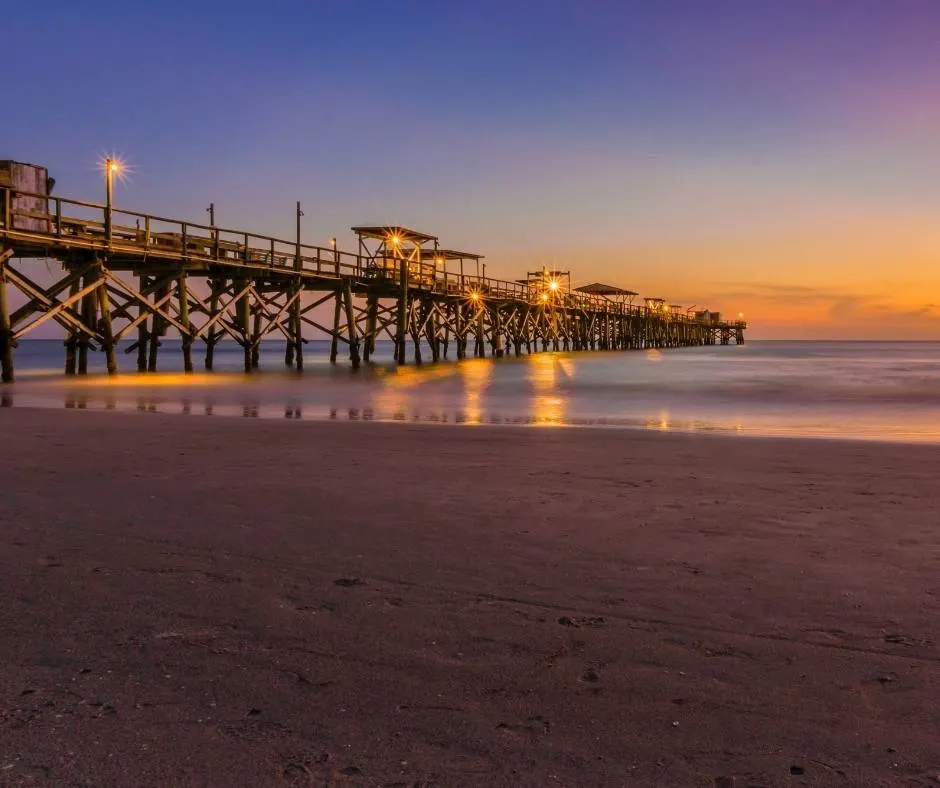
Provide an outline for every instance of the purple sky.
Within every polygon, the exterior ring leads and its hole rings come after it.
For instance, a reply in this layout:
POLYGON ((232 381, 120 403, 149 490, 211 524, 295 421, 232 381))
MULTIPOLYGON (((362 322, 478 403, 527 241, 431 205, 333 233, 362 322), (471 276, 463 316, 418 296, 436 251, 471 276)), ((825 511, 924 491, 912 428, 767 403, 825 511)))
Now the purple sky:
POLYGON ((132 181, 118 189, 118 204, 198 221, 213 200, 220 224, 291 236, 294 201, 303 201, 305 240, 322 243, 335 234, 350 249, 349 225, 370 222, 408 224, 440 235, 446 245, 486 253, 491 272, 509 277, 540 263, 571 268, 577 283, 598 278, 675 300, 749 313, 760 336, 862 336, 874 317, 888 315, 904 337, 940 334, 930 293, 940 285, 936 220, 940 203, 940 4, 931 0, 745 0, 389 2, 138 3, 45 1, 5 9, 6 107, 1 156, 48 165, 61 195, 100 200, 104 188, 94 162, 103 150, 121 152, 137 169, 132 181))

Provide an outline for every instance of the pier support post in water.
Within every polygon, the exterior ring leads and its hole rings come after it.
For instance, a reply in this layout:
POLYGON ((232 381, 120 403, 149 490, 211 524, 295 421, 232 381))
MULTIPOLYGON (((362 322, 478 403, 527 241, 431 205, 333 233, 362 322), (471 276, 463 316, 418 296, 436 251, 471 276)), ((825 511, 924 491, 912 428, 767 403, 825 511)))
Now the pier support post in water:
POLYGON ((399 292, 397 308, 396 351, 396 362, 403 366, 406 362, 406 350, 408 319, 408 263, 403 259, 400 263, 399 278, 399 292))
POLYGON ((417 325, 412 328, 411 334, 414 346, 414 360, 416 365, 421 365, 423 362, 421 348, 421 328, 424 324, 426 316, 427 301, 416 303, 417 312, 416 319, 417 325))
MULTIPOLYGON (((296 322, 295 318, 299 309, 299 300, 295 300, 288 309, 287 327, 287 339, 285 349, 285 366, 290 369, 294 367, 295 355, 297 344, 296 322)), ((293 288, 288 291, 287 298, 293 298, 295 291, 293 288)))
MULTIPOLYGON (((147 310, 144 304, 141 302, 138 306, 138 317, 140 321, 138 325, 137 354, 137 367, 138 373, 145 373, 147 369, 148 334, 147 321, 147 310)), ((146 293, 149 286, 149 277, 142 275, 139 278, 139 289, 142 294, 146 293)))
POLYGON ((365 333, 363 350, 364 356, 364 360, 368 363, 372 354, 375 352, 375 345, 378 317, 378 301, 375 295, 369 294, 367 300, 367 312, 365 333))
POLYGON ((429 301, 430 312, 426 326, 426 330, 431 351, 432 361, 436 363, 440 360, 440 352, 439 325, 437 309, 433 301, 429 301))
POLYGON ((334 294, 334 317, 332 329, 332 336, 330 354, 330 363, 335 365, 338 355, 338 346, 339 340, 340 322, 342 310, 342 292, 337 290, 334 294))
MULTIPOLYGON (((88 329, 94 326, 96 321, 96 296, 93 289, 87 292, 81 299, 81 315, 83 325, 88 329)), ((78 375, 87 375, 88 355, 90 340, 87 331, 82 331, 78 338, 78 375)), ((87 273, 82 278, 83 289, 92 287, 91 274, 87 273)))
POLYGON ((353 370, 358 370, 360 365, 359 341, 354 313, 351 280, 347 278, 344 285, 343 296, 345 307, 349 345, 350 359, 353 370))
POLYGON ((466 355, 466 342, 464 312, 464 306, 461 301, 457 301, 454 305, 454 315, 456 350, 457 360, 463 360, 466 355))
POLYGON ((238 328, 242 336, 244 356, 244 370, 246 374, 252 371, 251 317, 250 290, 246 290, 246 280, 240 280, 235 286, 236 291, 243 292, 237 304, 236 309, 238 328))
POLYGON ((261 331, 262 309, 263 303, 260 296, 256 294, 254 302, 253 324, 251 340, 251 370, 258 370, 260 365, 260 347, 261 331))
MULTIPOLYGON (((78 337, 78 332, 73 328, 69 328, 65 342, 66 353, 65 374, 73 377, 76 373, 76 352, 78 337)), ((75 279, 70 286, 69 293, 71 299, 79 292, 80 283, 80 279, 75 279)))
POLYGON ((302 286, 298 284, 298 292, 297 299, 293 308, 293 317, 294 325, 292 335, 295 348, 295 364, 298 372, 303 371, 303 327, 301 311, 301 300, 302 286))
POLYGON ((112 376, 117 374, 117 368, 110 307, 110 302, 104 270, 99 268, 101 281, 97 289, 97 296, 101 317, 101 327, 108 374, 112 376))
MULTIPOLYGON (((210 327, 204 338, 206 346, 206 352, 204 366, 207 371, 212 371, 214 363, 214 352, 217 333, 215 327, 210 327)), ((210 294, 209 319, 214 318, 218 310, 219 294, 221 284, 215 280, 209 280, 210 294)))
POLYGON ((187 284, 187 277, 185 273, 181 273, 178 280, 177 287, 178 293, 180 322, 186 329, 186 333, 181 334, 181 341, 184 369, 184 373, 193 374, 192 349, 193 340, 192 331, 192 325, 190 321, 189 302, 187 284))
POLYGON ((0 383, 12 383, 14 379, 13 352, 13 341, 10 316, 7 297, 6 260, 11 255, 3 251, 0 255, 0 383))
MULTIPOLYGON (((149 347, 147 368, 149 372, 157 372, 157 367, 158 353, 160 345, 160 337, 163 332, 163 319, 155 312, 152 317, 150 334, 149 339, 149 347)), ((168 285, 162 284, 157 290, 154 296, 156 304, 164 304, 168 289, 168 285)))

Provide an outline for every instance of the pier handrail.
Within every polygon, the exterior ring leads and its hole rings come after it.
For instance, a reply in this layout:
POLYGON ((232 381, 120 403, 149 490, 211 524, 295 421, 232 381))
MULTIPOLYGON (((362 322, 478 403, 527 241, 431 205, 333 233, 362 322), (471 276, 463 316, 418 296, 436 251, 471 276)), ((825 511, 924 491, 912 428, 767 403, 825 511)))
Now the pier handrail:
MULTIPOLYGON (((379 278, 398 284, 402 259, 390 256, 369 257, 356 253, 241 230, 140 212, 93 202, 6 188, 0 188, 0 236, 37 242, 52 241, 69 247, 194 263, 221 264, 237 268, 270 270, 281 275, 369 279, 379 278), (17 210, 12 203, 14 194, 46 202, 46 212, 17 210), (30 221, 34 228, 16 227, 18 217, 30 221), (34 227, 45 223, 45 232, 34 227)), ((463 274, 448 270, 446 258, 440 263, 432 258, 406 262, 408 286, 443 294, 523 302, 541 309, 570 309, 640 318, 657 316, 666 321, 688 324, 710 324, 687 314, 662 312, 646 306, 612 301, 603 296, 566 290, 545 291, 538 282, 509 281, 484 276, 463 274)), ((720 325, 738 329, 748 326, 744 321, 723 321, 720 325)))

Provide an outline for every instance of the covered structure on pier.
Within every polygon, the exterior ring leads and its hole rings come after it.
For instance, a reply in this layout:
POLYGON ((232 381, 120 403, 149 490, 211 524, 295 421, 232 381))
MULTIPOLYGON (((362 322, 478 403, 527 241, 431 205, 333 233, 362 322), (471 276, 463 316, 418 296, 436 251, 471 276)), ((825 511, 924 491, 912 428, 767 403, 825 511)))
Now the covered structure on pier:
POLYGON ((410 277, 422 277, 422 263, 426 257, 434 258, 439 246, 439 237, 399 225, 362 225, 349 228, 357 235, 360 258, 364 261, 366 270, 387 278, 395 279, 399 276, 402 263, 406 264, 410 277))
POLYGON ((634 299, 638 294, 637 292, 615 286, 595 282, 575 288, 575 292, 585 295, 603 299, 607 301, 615 303, 632 304, 634 299))

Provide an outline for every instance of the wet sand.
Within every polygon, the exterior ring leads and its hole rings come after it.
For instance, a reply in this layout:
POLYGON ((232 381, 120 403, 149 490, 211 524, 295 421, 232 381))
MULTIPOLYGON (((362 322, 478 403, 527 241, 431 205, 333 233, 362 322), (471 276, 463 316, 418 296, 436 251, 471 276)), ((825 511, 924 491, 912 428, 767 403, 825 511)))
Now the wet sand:
POLYGON ((940 778, 940 447, 668 435, 616 430, 474 428, 255 420, 11 408, 0 410, 0 785, 711 786, 724 777, 741 786, 928 786, 940 778))

